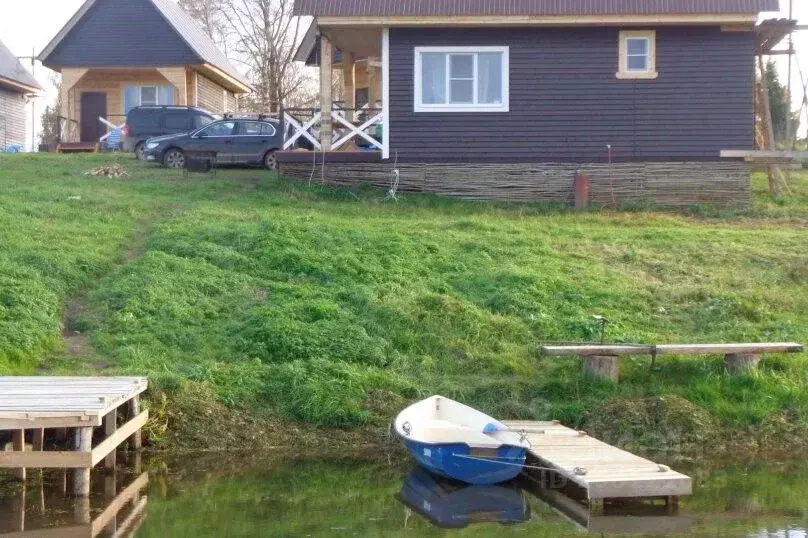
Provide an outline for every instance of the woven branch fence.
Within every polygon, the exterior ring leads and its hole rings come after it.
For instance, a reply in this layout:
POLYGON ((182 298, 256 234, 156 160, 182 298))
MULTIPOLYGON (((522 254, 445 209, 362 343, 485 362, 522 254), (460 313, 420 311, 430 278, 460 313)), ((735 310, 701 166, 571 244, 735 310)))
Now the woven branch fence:
MULTIPOLYGON (((502 164, 448 163, 441 164, 401 163, 397 165, 400 176, 398 190, 404 192, 430 193, 470 200, 489 200, 519 202, 551 201, 572 203, 574 199, 573 180, 578 170, 590 175, 590 202, 604 206, 615 206, 623 204, 650 204, 663 207, 678 207, 706 203, 732 207, 749 205, 751 198, 750 168, 744 162, 657 162, 609 164, 523 163, 502 164)), ((287 177, 314 181, 330 185, 350 186, 358 184, 367 184, 390 189, 394 178, 392 163, 324 163, 318 162, 315 166, 311 163, 281 163, 281 174, 287 177)))

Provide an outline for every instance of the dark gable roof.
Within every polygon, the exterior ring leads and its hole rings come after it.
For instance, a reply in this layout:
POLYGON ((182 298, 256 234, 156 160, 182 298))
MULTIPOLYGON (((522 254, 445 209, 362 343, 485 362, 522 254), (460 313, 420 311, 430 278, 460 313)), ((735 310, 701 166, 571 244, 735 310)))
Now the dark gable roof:
MULTIPOLYGON (((135 6, 150 7, 156 11, 154 16, 162 18, 176 34, 175 43, 167 53, 162 55, 149 55, 141 50, 141 55, 133 65, 158 64, 169 56, 172 62, 189 59, 189 63, 196 61, 212 65, 247 87, 251 86, 243 75, 235 68, 196 21, 176 4, 174 0, 126 0, 128 10, 133 11, 135 6), (178 50, 183 48, 182 43, 186 44, 189 50, 178 50)), ((81 26, 83 20, 94 6, 103 4, 111 0, 87 0, 42 52, 38 58, 46 64, 60 62, 60 44, 70 40, 71 31, 81 26)), ((161 25, 161 29, 157 30, 153 27, 126 28, 130 35, 135 30, 135 35, 149 39, 149 32, 158 31, 165 32, 163 23, 159 21, 154 24, 161 25)), ((116 24, 127 25, 126 17, 117 16, 121 20, 111 21, 116 24)), ((115 46, 104 52, 107 56, 115 55, 115 46)), ((87 55, 72 52, 70 60, 87 55)), ((86 43, 70 44, 81 49, 86 48, 86 43)), ((125 32, 115 32, 113 24, 111 35, 123 35, 125 32)), ((152 42, 160 41, 163 46, 169 41, 165 39, 152 42)), ((134 53, 137 57, 137 51, 128 51, 130 57, 134 53)), ((138 21, 129 21, 130 25, 137 25, 138 21)), ((91 62, 84 67, 96 67, 91 62)), ((111 5, 109 9, 114 9, 116 5, 111 5)), ((91 34, 88 39, 95 39, 91 34)))
POLYGON ((250 86, 250 84, 240 72, 234 67, 230 61, 202 28, 200 24, 172 0, 151 0, 169 22, 193 50, 206 62, 218 68, 245 85, 250 86))
POLYGON ((622 15, 703 14, 750 13, 779 10, 779 0, 295 0, 295 13, 299 15, 328 16, 532 16, 622 15))
POLYGON ((0 85, 2 85, 2 79, 18 84, 33 90, 41 89, 35 78, 26 70, 14 54, 0 41, 0 85))

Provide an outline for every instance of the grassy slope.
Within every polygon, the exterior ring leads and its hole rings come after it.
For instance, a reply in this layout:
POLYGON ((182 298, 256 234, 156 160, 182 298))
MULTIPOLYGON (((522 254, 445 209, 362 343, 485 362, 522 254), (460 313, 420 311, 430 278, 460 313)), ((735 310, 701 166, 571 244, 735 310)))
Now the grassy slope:
POLYGON ((619 398, 679 395, 699 405, 725 426, 748 427, 784 413, 789 421, 808 425, 807 357, 768 357, 759 373, 738 379, 724 376, 720 358, 664 359, 652 373, 647 359, 626 360, 619 386, 581 380, 577 360, 540 360, 535 350, 540 341, 577 341, 597 338, 594 313, 612 319, 607 338, 619 342, 808 341, 808 175, 795 179, 794 196, 784 203, 767 202, 760 191, 757 206, 744 215, 728 215, 702 208, 690 215, 636 212, 575 215, 537 206, 492 206, 405 195, 396 203, 384 200, 379 190, 329 190, 278 180, 260 171, 225 171, 215 178, 182 179, 179 174, 142 166, 122 157, 65 157, 45 156, 0 156, 0 299, 0 373, 32 372, 39 366, 59 372, 100 369, 149 374, 156 385, 173 390, 190 381, 208 383, 223 404, 275 410, 283 416, 327 426, 384 423, 401 401, 440 391, 504 416, 555 418, 580 426, 604 403, 619 398), (61 351, 60 326, 66 301, 79 297, 82 308, 70 324, 90 334, 90 350, 61 351), (83 176, 93 165, 122 158, 132 177, 116 180, 83 176))

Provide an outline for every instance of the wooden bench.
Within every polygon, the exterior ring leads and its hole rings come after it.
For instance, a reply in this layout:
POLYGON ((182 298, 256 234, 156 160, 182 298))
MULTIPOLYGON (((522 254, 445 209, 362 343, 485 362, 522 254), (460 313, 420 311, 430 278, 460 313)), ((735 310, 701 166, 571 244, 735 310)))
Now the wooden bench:
POLYGON ((666 355, 724 354, 727 371, 733 374, 747 372, 756 368, 760 360, 760 355, 768 353, 799 353, 804 351, 804 346, 794 343, 745 343, 743 344, 700 344, 648 345, 581 345, 559 346, 541 346, 541 354, 547 356, 579 356, 583 359, 583 369, 584 375, 616 381, 619 379, 619 360, 620 356, 643 355, 650 355, 654 357, 666 355))

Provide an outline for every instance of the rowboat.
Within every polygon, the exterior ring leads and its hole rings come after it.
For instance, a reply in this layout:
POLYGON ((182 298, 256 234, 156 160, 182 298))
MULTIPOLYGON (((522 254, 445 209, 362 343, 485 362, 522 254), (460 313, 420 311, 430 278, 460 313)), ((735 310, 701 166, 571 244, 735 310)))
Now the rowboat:
POLYGON ((417 463, 428 471, 473 485, 489 485, 507 481, 516 477, 522 470, 530 444, 522 433, 514 431, 495 419, 471 407, 441 396, 433 396, 408 407, 399 413, 394 422, 395 431, 417 463))
POLYGON ((433 475, 421 468, 414 468, 407 476, 397 497, 400 502, 432 523, 441 528, 463 528, 476 523, 498 523, 506 525, 529 521, 531 511, 522 491, 513 485, 504 486, 494 485, 469 485, 433 475))

